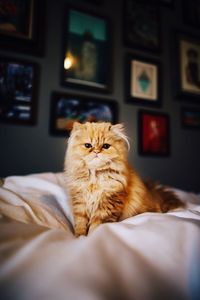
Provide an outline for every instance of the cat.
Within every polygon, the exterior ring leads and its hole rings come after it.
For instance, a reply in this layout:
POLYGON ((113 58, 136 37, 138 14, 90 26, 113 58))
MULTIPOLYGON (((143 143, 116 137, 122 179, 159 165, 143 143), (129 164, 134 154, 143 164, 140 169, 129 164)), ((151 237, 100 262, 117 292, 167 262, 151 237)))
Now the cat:
POLYGON ((91 232, 98 226, 103 223, 120 221, 132 216, 146 212, 166 212, 169 210, 177 208, 183 205, 173 192, 157 184, 145 183, 136 172, 128 163, 128 154, 129 142, 122 124, 113 125, 109 122, 93 123, 87 122, 83 124, 75 122, 68 141, 68 145, 65 156, 64 171, 67 188, 72 201, 73 214, 74 218, 74 230, 77 237, 81 235, 86 235, 91 232))

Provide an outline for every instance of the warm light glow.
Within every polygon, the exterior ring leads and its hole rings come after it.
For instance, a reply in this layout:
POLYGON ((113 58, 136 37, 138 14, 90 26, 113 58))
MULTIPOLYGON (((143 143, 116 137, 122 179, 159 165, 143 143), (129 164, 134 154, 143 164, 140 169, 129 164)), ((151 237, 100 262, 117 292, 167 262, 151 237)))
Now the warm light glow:
POLYGON ((64 69, 66 69, 66 70, 71 68, 74 63, 74 61, 73 57, 70 53, 66 53, 65 59, 64 62, 64 69))
POLYGON ((66 57, 64 61, 64 68, 67 69, 71 68, 72 64, 72 59, 70 57, 66 57))

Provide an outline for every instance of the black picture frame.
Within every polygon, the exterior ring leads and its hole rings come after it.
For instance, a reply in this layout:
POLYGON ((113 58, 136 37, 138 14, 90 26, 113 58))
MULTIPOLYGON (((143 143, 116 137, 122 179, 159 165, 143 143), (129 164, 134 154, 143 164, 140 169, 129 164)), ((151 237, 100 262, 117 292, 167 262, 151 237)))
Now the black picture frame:
POLYGON ((196 28, 199 29, 200 27, 200 4, 199 0, 193 0, 189 1, 187 0, 183 0, 182 2, 183 16, 183 20, 185 24, 196 28))
POLYGON ((39 76, 39 65, 35 63, 25 60, 18 59, 9 57, 0 56, 0 122, 8 124, 31 125, 35 125, 37 117, 38 90, 39 76))
POLYGON ((28 54, 41 56, 44 55, 44 43, 45 13, 45 6, 46 0, 10 0, 8 5, 7 1, 2 1, 0 0, 1 4, 0 17, 0 48, 13 51, 22 52, 28 54))
POLYGON ((166 157, 170 155, 170 131, 169 114, 163 113, 147 110, 139 110, 138 115, 138 151, 139 155, 145 156, 160 157, 166 157))
POLYGON ((187 107, 183 106, 185 107, 181 107, 181 124, 183 129, 200 130, 200 109, 198 108, 191 107, 187 107))
POLYGON ((133 49, 137 48, 141 50, 145 50, 155 52, 161 52, 161 31, 160 10, 160 6, 157 1, 139 0, 125 0, 124 3, 123 29, 123 38, 125 46, 132 47, 133 49))
POLYGON ((115 100, 96 98, 97 97, 84 96, 76 94, 58 92, 54 91, 51 96, 50 126, 50 133, 51 135, 67 137, 69 134, 75 121, 82 123, 89 122, 97 122, 101 121, 106 122, 110 122, 114 124, 118 122, 118 104, 115 100))
POLYGON ((125 88, 125 102, 132 104, 143 105, 155 107, 160 107, 162 102, 161 92, 162 90, 162 82, 161 65, 160 61, 151 58, 147 58, 135 55, 131 53, 132 54, 126 54, 125 59, 125 72, 124 76, 125 80, 124 84, 125 88))
POLYGON ((175 32, 175 39, 173 42, 174 47, 172 49, 172 77, 173 87, 175 99, 181 101, 185 101, 193 103, 200 104, 200 77, 199 73, 200 67, 200 41, 198 37, 185 32, 175 32))
POLYGON ((63 47, 61 74, 61 84, 66 87, 70 87, 105 93, 111 92, 112 87, 111 86, 112 83, 111 78, 112 61, 111 50, 112 44, 110 32, 110 21, 105 16, 101 16, 90 12, 90 11, 81 9, 68 5, 64 13, 64 19, 63 26, 64 30, 63 47))

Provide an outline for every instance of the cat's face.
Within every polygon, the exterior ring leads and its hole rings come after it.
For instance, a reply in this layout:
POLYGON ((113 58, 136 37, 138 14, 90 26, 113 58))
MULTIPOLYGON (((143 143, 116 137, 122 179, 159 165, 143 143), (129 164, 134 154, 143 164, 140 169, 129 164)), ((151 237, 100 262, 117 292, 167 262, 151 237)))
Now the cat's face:
POLYGON ((87 166, 91 169, 108 167, 112 164, 126 157, 127 153, 126 143, 127 141, 126 137, 123 132, 123 126, 120 124, 116 125, 112 125, 109 123, 88 123, 83 124, 75 123, 69 139, 68 146, 68 150, 72 156, 76 159, 83 160, 87 166))

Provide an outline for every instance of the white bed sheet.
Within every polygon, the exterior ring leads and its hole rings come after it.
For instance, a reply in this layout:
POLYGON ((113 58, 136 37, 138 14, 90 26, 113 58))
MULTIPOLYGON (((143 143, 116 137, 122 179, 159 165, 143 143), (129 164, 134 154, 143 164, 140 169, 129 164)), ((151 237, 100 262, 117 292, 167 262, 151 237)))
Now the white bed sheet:
POLYGON ((103 224, 87 237, 74 238, 72 227, 73 220, 67 194, 64 185, 64 178, 62 173, 43 173, 24 176, 17 176, 7 177, 0 191, 0 299, 39 300, 124 300, 189 299, 196 300, 200 298, 200 196, 178 190, 174 190, 187 205, 186 209, 181 209, 166 214, 152 213, 145 213, 117 223, 103 224))

